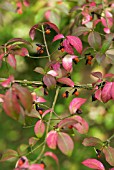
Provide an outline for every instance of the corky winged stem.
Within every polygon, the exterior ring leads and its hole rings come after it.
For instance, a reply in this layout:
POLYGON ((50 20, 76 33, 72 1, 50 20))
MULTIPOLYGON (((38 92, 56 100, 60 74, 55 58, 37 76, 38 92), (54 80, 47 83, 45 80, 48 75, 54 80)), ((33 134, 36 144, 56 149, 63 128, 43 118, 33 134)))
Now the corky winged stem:
POLYGON ((36 160, 32 162, 36 162, 41 159, 41 158, 45 151, 46 145, 46 138, 49 131, 50 124, 51 122, 52 116, 54 109, 58 96, 60 88, 61 87, 57 87, 54 99, 52 106, 52 110, 51 110, 49 119, 47 124, 46 133, 45 137, 44 144, 41 151, 39 155, 36 159, 36 160))

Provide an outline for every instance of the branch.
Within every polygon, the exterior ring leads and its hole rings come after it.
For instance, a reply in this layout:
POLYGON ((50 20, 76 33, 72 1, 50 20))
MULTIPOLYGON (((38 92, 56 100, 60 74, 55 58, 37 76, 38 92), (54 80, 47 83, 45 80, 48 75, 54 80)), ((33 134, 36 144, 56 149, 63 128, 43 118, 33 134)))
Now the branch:
MULTIPOLYGON (((22 80, 14 80, 11 82, 12 84, 17 83, 21 85, 28 86, 37 86, 38 87, 43 86, 43 82, 41 81, 36 81, 22 80)), ((74 88, 79 88, 88 90, 92 90, 93 88, 92 84, 76 84, 75 82, 74 88)), ((4 82, 4 81, 8 79, 6 78, 0 78, 0 83, 4 82)), ((58 85, 61 87, 70 87, 68 85, 60 84, 58 85)))

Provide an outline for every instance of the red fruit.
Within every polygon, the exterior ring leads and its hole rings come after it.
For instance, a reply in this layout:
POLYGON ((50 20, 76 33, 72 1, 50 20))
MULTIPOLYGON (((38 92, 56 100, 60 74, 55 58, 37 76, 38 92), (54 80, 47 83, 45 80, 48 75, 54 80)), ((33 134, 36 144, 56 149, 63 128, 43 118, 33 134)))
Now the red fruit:
POLYGON ((87 64, 91 65, 92 63, 89 59, 87 63, 87 64))
POLYGON ((73 60, 76 65, 79 61, 79 58, 77 57, 73 59, 73 60))
POLYGON ((71 129, 73 128, 73 125, 69 125, 68 128, 71 129))
POLYGON ((46 34, 50 34, 51 30, 49 29, 48 28, 45 32, 46 34))
POLYGON ((92 56, 87 56, 87 59, 91 61, 93 58, 92 56))
POLYGON ((42 110, 38 110, 39 114, 42 115, 43 113, 43 111, 42 110))
POLYGON ((62 96, 63 98, 67 98, 69 93, 68 91, 67 91, 63 93, 62 96))
POLYGON ((79 96, 79 92, 77 91, 73 94, 75 94, 75 96, 79 96))

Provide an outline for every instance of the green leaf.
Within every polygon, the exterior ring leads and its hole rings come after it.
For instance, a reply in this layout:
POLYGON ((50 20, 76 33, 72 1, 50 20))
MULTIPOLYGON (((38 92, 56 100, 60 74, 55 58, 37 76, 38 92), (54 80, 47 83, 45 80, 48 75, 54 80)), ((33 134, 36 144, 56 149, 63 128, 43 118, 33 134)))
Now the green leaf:
POLYGON ((14 150, 8 149, 8 150, 4 152, 0 161, 0 162, 8 160, 12 158, 14 158, 18 157, 18 153, 14 150))

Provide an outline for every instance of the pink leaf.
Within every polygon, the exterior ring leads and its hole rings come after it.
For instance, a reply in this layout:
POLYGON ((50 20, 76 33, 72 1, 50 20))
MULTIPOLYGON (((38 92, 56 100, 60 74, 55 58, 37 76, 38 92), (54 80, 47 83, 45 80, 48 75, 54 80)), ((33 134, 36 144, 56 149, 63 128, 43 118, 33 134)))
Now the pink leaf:
POLYGON ((114 101, 114 82, 112 82, 111 93, 112 98, 114 101))
POLYGON ((45 131, 45 125, 42 120, 41 120, 37 121, 37 123, 35 125, 34 129, 35 135, 39 138, 41 138, 43 135, 45 131))
POLYGON ((63 78, 58 78, 57 81, 58 82, 69 86, 74 87, 74 83, 71 79, 66 77, 61 77, 63 78))
POLYGON ((74 119, 72 118, 66 118, 62 120, 58 123, 58 128, 61 128, 67 126, 72 125, 78 122, 74 119))
POLYGON ((92 72, 91 75, 100 79, 102 79, 102 77, 103 77, 101 72, 92 72))
POLYGON ((87 159, 83 161, 82 164, 90 168, 98 170, 105 170, 105 169, 102 163, 99 161, 95 159, 87 159))
POLYGON ((101 89, 98 89, 95 93, 95 98, 99 100, 100 102, 101 100, 101 89))
POLYGON ((57 157, 54 153, 50 152, 46 152, 44 155, 44 156, 48 156, 53 158, 56 162, 57 165, 59 165, 59 162, 57 157))
POLYGON ((111 78, 114 77, 114 74, 110 73, 107 74, 106 75, 105 73, 104 78, 109 78, 107 77, 111 78))
POLYGON ((74 144, 70 136, 67 134, 63 132, 59 132, 58 137, 57 144, 62 153, 68 156, 71 156, 72 152, 74 148, 74 144))
POLYGON ((62 60, 62 64, 66 71, 67 70, 69 72, 73 71, 72 70, 72 60, 77 57, 74 55, 66 55, 62 60))
POLYGON ((37 29, 39 25, 37 24, 35 25, 30 29, 29 34, 30 37, 33 41, 35 37, 36 29, 37 29))
POLYGON ((82 143, 84 146, 95 146, 99 144, 100 144, 104 143, 98 138, 94 137, 87 137, 89 138, 85 138, 82 143))
POLYGON ((106 161, 112 166, 114 166, 114 148, 113 148, 109 146, 107 148, 106 146, 103 150, 104 155, 105 154, 106 161))
POLYGON ((80 134, 84 134, 88 132, 89 127, 87 122, 81 117, 76 115, 77 116, 73 116, 73 118, 79 123, 74 124, 73 127, 76 128, 76 129, 80 134))
POLYGON ((54 130, 50 131, 47 135, 46 142, 49 148, 53 149, 57 149, 56 148, 58 137, 58 133, 55 131, 54 130))
POLYGON ((28 50, 25 48, 21 48, 21 54, 20 55, 24 57, 25 56, 29 56, 28 50))
POLYGON ((8 160, 12 158, 14 158, 18 157, 18 153, 14 150, 9 149, 7 150, 3 153, 1 160, 0 158, 0 162, 2 162, 8 160))
POLYGON ((45 111, 42 116, 43 117, 52 111, 52 109, 49 109, 45 111))
POLYGON ((105 103, 109 101, 110 100, 112 96, 111 97, 111 92, 112 82, 106 82, 106 83, 103 88, 101 94, 102 101, 105 103))
POLYGON ((28 7, 30 4, 29 0, 23 0, 23 2, 24 6, 28 7))
POLYGON ((58 33, 60 32, 58 28, 54 23, 49 22, 45 22, 43 23, 48 25, 54 30, 58 33))
POLYGON ((45 72, 43 68, 41 67, 36 67, 34 70, 34 71, 43 75, 45 74, 45 72))
POLYGON ((99 33, 95 32, 91 32, 88 37, 88 42, 90 46, 97 50, 101 47, 101 37, 99 33))
POLYGON ((77 109, 79 109, 83 103, 84 104, 86 101, 86 99, 82 98, 74 98, 71 102, 69 106, 70 113, 72 114, 76 113, 77 109))
POLYGON ((35 98, 37 99, 35 101, 39 103, 43 103, 47 101, 42 97, 40 96, 35 98))
POLYGON ((29 166, 29 170, 43 170, 45 169, 41 167, 40 164, 33 164, 29 166))
POLYGON ((11 90, 13 89, 9 89, 6 93, 4 97, 4 100, 3 107, 7 115, 17 120, 18 120, 20 111, 20 106, 18 102, 18 100, 16 94, 11 90))
POLYGON ((56 82, 55 78, 51 75, 50 74, 46 74, 45 76, 44 74, 43 81, 45 85, 46 85, 48 89, 53 88, 56 86, 56 82))
POLYGON ((7 60, 7 61, 11 67, 13 67, 15 70, 16 66, 16 60, 14 55, 13 54, 9 54, 7 60))
POLYGON ((67 39, 66 38, 63 42, 64 50, 68 53, 72 55, 74 54, 73 48, 72 47, 67 39))
POLYGON ((58 76, 58 74, 55 70, 51 70, 46 73, 49 74, 53 76, 54 77, 58 76))
POLYGON ((109 28, 105 28, 103 29, 105 33, 109 34, 110 33, 110 29, 109 28))
POLYGON ((4 87, 9 87, 7 86, 11 84, 10 83, 14 80, 14 78, 11 74, 11 76, 9 76, 9 78, 2 82, 1 85, 4 87))
POLYGON ((78 37, 74 36, 67 36, 67 38, 70 44, 76 49, 78 53, 81 53, 82 51, 82 43, 80 39, 78 37))
POLYGON ((53 42, 57 41, 57 40, 65 38, 64 37, 64 35, 62 34, 58 34, 53 38, 53 42))
POLYGON ((33 101, 32 96, 29 90, 28 89, 17 84, 13 84, 13 86, 22 104, 25 109, 29 112, 31 111, 32 107, 32 103, 33 101))

